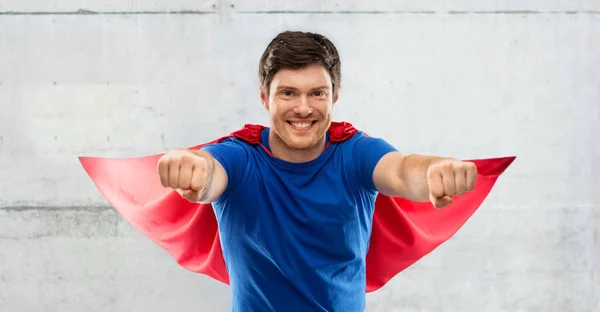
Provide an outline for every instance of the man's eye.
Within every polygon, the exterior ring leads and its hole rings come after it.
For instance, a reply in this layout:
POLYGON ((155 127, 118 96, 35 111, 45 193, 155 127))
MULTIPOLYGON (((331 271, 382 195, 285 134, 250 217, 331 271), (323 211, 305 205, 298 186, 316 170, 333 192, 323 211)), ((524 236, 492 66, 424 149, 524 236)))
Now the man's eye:
POLYGON ((314 92, 314 95, 318 97, 324 96, 325 94, 325 92, 321 91, 318 91, 314 92))
POLYGON ((287 96, 292 96, 292 92, 290 91, 282 91, 282 95, 287 96))

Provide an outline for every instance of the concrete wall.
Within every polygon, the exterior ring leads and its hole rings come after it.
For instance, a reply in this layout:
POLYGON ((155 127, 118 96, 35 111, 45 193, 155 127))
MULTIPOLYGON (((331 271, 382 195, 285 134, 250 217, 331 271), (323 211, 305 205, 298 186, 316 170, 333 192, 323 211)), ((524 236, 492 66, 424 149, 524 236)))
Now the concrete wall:
POLYGON ((258 100, 257 61, 267 42, 279 31, 287 29, 311 30, 327 34, 339 47, 343 60, 342 98, 334 113, 337 120, 347 120, 376 136, 382 136, 406 152, 473 158, 518 155, 518 159, 500 180, 483 207, 452 240, 403 273, 378 292, 368 295, 368 311, 600 311, 600 204, 596 201, 600 183, 600 1, 382 1, 277 1, 63 1, 59 2, 0 0, 0 266, 0 311, 228 311, 229 287, 179 268, 165 253, 123 221, 102 198, 76 160, 79 155, 126 157, 162 152, 174 147, 195 145, 240 127, 244 123, 266 123, 266 116, 258 100))

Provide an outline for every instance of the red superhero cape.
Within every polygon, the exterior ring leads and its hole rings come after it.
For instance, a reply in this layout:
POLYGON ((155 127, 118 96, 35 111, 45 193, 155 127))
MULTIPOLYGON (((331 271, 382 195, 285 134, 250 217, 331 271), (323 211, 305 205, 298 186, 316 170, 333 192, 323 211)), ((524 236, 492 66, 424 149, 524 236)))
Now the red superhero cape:
MULTIPOLYGON (((194 272, 204 274, 224 283, 229 284, 229 278, 222 255, 217 222, 211 205, 192 203, 184 199, 175 191, 162 187, 157 170, 157 162, 162 154, 135 158, 111 158, 79 157, 82 165, 99 190, 108 201, 131 225, 167 251, 181 266, 194 272)), ((452 204, 442 209, 437 209, 429 202, 422 203, 380 195, 376 198, 372 233, 366 261, 367 292, 372 292, 382 287, 397 274, 413 264, 453 236, 479 207, 488 195, 497 179, 513 161, 515 157, 472 160, 479 170, 475 190, 455 199, 452 204)), ((258 125, 245 125, 242 129, 214 141, 190 148, 198 149, 207 144, 219 142, 230 137, 235 137, 253 144, 260 144, 260 133, 264 126, 258 125)), ((358 131, 350 123, 333 123, 329 130, 331 142, 341 142, 350 138, 358 131)))

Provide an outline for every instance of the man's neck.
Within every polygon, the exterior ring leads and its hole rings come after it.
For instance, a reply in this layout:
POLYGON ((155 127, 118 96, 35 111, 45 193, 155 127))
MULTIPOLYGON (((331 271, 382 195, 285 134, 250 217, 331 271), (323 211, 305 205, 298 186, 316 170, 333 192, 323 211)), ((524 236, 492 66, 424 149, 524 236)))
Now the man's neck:
POLYGON ((319 157, 323 152, 325 148, 326 138, 324 137, 314 146, 310 148, 301 150, 293 149, 289 148, 276 134, 270 131, 268 140, 271 151, 274 157, 291 163, 304 163, 309 162, 319 157))

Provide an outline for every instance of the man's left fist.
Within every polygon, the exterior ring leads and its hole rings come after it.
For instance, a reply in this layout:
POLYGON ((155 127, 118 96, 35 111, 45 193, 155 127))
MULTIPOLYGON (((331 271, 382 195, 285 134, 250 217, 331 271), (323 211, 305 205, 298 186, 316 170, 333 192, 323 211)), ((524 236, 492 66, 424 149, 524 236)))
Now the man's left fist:
POLYGON ((429 198, 435 207, 439 209, 451 204, 453 196, 461 196, 466 192, 472 191, 475 185, 477 174, 477 168, 474 163, 461 161, 452 159, 445 159, 429 167, 427 173, 427 178, 429 189, 429 198))

